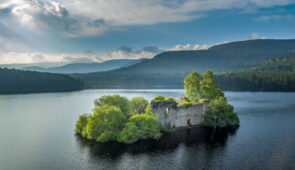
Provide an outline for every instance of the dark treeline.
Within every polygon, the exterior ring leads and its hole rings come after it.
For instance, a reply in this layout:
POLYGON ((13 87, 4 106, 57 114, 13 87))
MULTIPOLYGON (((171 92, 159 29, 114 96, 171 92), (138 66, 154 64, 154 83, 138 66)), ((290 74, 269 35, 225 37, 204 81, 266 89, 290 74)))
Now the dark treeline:
POLYGON ((289 55, 272 59, 270 59, 266 61, 251 68, 250 70, 257 71, 282 71, 291 72, 295 72, 295 54, 293 53, 289 54, 289 55))
POLYGON ((28 71, 24 71, 12 69, 0 68, 0 94, 5 94, 24 93, 47 92, 53 92, 70 91, 79 90, 83 88, 82 82, 76 79, 66 75, 48 73, 44 73, 28 71))
MULTIPOLYGON (((240 72, 217 74, 216 77, 218 84, 223 90, 234 91, 295 91, 295 72, 268 71, 241 71, 240 72)), ((183 78, 190 73, 168 74, 139 74, 135 75, 115 74, 102 73, 98 76, 92 77, 88 77, 82 76, 80 77, 84 82, 86 88, 115 88, 130 89, 137 88, 135 89, 156 88, 171 88, 169 89, 178 88, 183 88, 183 78)), ((74 76, 79 77, 79 74, 74 76)))
POLYGON ((171 88, 169 89, 178 88, 183 88, 183 79, 190 73, 168 74, 163 73, 145 74, 123 74, 111 72, 100 72, 102 73, 90 74, 76 74, 72 75, 72 76, 81 80, 84 84, 85 88, 100 88, 133 89, 137 89, 158 88, 171 88))
POLYGON ((220 86, 225 90, 244 91, 244 90, 251 91, 295 91, 295 53, 288 54, 290 55, 267 60, 255 66, 245 70, 231 73, 222 74, 217 76, 217 80, 220 86))
POLYGON ((216 77, 219 85, 223 90, 238 91, 295 91, 295 72, 291 72, 271 71, 242 71, 244 72, 239 72, 229 73, 218 75, 216 77))

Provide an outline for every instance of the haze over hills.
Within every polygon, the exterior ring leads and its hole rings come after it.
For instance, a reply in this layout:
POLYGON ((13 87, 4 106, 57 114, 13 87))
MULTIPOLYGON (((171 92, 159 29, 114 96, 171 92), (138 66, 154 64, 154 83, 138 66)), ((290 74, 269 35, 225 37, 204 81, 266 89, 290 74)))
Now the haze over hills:
POLYGON ((26 63, 18 64, 20 63, 10 64, 0 64, 0 68, 17 69, 22 69, 26 67, 39 67, 43 68, 54 67, 59 67, 70 63, 60 62, 45 62, 43 63, 26 63))
POLYGON ((134 59, 136 60, 128 59, 121 59, 117 60, 110 60, 103 62, 99 63, 95 62, 91 63, 79 63, 67 64, 62 66, 56 67, 51 67, 47 68, 41 67, 36 67, 34 66, 22 68, 22 70, 36 71, 40 72, 59 73, 69 74, 70 73, 87 73, 94 72, 107 71, 130 66, 139 62, 143 61, 145 59, 134 59))

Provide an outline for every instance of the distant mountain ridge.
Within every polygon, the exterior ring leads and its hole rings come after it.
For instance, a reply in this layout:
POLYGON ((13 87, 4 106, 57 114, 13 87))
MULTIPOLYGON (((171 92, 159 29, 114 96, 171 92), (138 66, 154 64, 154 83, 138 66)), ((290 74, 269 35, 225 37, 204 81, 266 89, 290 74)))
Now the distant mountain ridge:
MULTIPOLYGON (((241 41, 217 45, 212 47, 207 50, 189 51, 172 51, 166 52, 156 55, 153 59, 149 59, 133 65, 131 66, 110 71, 96 73, 80 74, 73 74, 72 76, 83 81, 86 88, 178 88, 183 86, 183 79, 189 72, 196 71, 201 73, 207 70, 212 70, 217 74, 228 72, 233 72, 252 69, 259 70, 273 71, 268 69, 271 65, 274 71, 289 70, 293 69, 286 65, 286 59, 280 57, 289 55, 295 52, 295 40, 264 40, 255 40, 241 41), (269 62, 276 58, 281 58, 274 64, 270 65, 269 62)), ((276 76, 285 76, 285 78, 289 80, 293 73, 277 73, 276 76)), ((265 79, 270 78, 272 73, 262 73, 265 79)), ((289 57, 287 63, 294 60, 289 57)), ((243 76, 249 74, 243 72, 243 76)), ((294 84, 288 84, 285 86, 291 86, 294 84)), ((242 89, 246 90, 248 87, 242 89)), ((285 89, 290 89, 289 87, 285 89)))
POLYGON ((218 72, 222 72, 233 71, 238 70, 242 68, 247 68, 253 66, 259 62, 281 56, 284 56, 295 52, 295 39, 287 40, 257 39, 259 40, 252 40, 242 41, 220 44, 212 47, 207 50, 181 51, 170 51, 161 53, 152 58, 125 68, 118 69, 110 72, 115 72, 123 74, 139 74, 162 73, 171 73, 188 72, 195 71, 202 72, 209 69, 218 72))
POLYGON ((94 72, 107 71, 117 69, 124 67, 127 67, 142 61, 145 59, 134 59, 136 60, 128 59, 121 59, 119 60, 109 60, 104 62, 98 63, 95 62, 91 63, 79 63, 67 64, 63 66, 46 68, 42 67, 36 67, 34 66, 22 68, 22 70, 36 71, 40 72, 59 73, 69 74, 72 73, 89 73, 94 72))
MULTIPOLYGON (((286 56, 270 59, 257 64, 253 67, 232 72, 220 73, 215 74, 215 76, 219 86, 224 90, 233 91, 287 91, 285 92, 295 91, 295 54, 292 53, 286 56)), ((100 88, 107 89, 109 88, 122 89, 183 89, 183 79, 190 73, 168 73, 134 74, 124 74, 112 72, 101 72, 103 73, 87 75, 87 77, 82 74, 73 76, 84 82, 85 88, 100 88)))

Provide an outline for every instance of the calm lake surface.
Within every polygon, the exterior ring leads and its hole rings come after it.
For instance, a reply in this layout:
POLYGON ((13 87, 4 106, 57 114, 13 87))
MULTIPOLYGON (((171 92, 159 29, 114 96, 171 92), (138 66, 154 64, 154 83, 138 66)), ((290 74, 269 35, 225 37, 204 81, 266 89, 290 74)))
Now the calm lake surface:
POLYGON ((230 104, 234 105, 241 122, 240 128, 233 132, 217 134, 213 139, 208 137, 205 130, 199 129, 182 132, 174 137, 168 136, 158 142, 153 141, 129 146, 118 144, 96 144, 82 139, 75 135, 73 130, 79 114, 91 112, 93 105, 93 100, 103 95, 118 94, 128 97, 142 96, 149 99, 159 95, 178 97, 183 96, 183 90, 85 90, 80 92, 58 93, 26 94, 22 95, 6 95, 0 96, 0 169, 129 169, 246 169, 295 169, 295 93, 225 92, 230 104))

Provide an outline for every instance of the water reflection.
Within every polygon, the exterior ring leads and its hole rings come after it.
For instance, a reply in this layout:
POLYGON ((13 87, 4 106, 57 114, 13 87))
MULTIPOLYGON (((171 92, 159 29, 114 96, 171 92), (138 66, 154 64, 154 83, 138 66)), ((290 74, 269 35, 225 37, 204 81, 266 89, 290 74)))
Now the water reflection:
POLYGON ((198 128, 184 129, 180 129, 171 133, 166 133, 158 140, 150 140, 140 141, 134 144, 129 145, 115 142, 103 143, 99 143, 82 138, 80 135, 76 135, 76 140, 81 150, 88 150, 91 157, 98 157, 102 158, 106 156, 115 159, 119 157, 125 153, 137 154, 144 153, 152 153, 172 151, 179 147, 180 144, 183 144, 187 147, 204 144, 212 149, 226 146, 227 140, 230 136, 234 136, 236 133, 238 128, 218 128, 215 132, 212 128, 196 127, 198 128))

